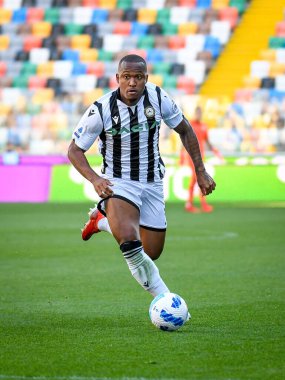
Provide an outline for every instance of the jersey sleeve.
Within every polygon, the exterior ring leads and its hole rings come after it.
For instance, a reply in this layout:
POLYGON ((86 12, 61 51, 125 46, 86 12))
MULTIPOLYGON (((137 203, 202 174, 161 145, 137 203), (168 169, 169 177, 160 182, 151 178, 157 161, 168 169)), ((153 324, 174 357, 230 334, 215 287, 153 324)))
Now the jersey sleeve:
POLYGON ((168 127, 172 129, 177 127, 183 119, 183 115, 182 111, 178 105, 169 96, 165 91, 161 89, 161 108, 162 118, 165 123, 168 127))
POLYGON ((82 149, 86 151, 90 148, 102 131, 103 129, 103 123, 100 114, 96 105, 92 104, 86 111, 83 115, 75 129, 73 133, 72 138, 77 146, 82 149))

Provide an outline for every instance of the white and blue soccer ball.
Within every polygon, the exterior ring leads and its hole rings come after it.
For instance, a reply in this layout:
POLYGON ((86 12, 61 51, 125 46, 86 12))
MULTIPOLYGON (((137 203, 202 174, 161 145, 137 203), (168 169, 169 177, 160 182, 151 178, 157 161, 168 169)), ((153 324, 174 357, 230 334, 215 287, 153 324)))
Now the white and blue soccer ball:
POLYGON ((182 297, 174 293, 167 292, 157 295, 153 300, 150 305, 149 310, 149 315, 152 323, 158 328, 165 331, 173 331, 178 329, 184 325, 191 317, 186 303, 182 297))

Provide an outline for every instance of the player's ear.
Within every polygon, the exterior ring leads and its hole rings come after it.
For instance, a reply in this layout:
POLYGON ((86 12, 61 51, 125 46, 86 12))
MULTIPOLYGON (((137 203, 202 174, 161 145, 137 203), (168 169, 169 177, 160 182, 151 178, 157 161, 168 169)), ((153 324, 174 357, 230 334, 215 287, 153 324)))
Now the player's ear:
POLYGON ((145 81, 147 84, 148 80, 148 74, 146 74, 145 77, 145 81))
POLYGON ((118 84, 119 82, 119 75, 120 74, 116 73, 116 80, 118 84))

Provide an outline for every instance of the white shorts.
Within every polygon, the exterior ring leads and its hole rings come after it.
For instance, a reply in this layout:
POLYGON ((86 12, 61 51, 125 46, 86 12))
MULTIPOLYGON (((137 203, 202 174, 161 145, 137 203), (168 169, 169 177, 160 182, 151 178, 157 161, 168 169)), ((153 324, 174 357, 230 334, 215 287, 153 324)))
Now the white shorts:
MULTIPOLYGON (((137 181, 129 180, 118 178, 111 178, 110 180, 113 184, 112 189, 114 193, 113 197, 116 198, 122 199, 136 207, 140 212, 140 226, 147 229, 161 231, 165 231, 167 226, 165 211, 165 207, 163 187, 163 183, 161 182, 142 183, 137 181)), ((96 207, 105 215, 105 203, 103 198, 96 207)))

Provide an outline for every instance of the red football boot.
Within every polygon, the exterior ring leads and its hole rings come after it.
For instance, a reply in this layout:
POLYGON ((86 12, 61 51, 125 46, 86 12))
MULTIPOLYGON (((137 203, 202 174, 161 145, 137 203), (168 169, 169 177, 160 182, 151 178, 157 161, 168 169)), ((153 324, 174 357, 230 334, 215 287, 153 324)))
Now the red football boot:
POLYGON ((99 220, 100 220, 105 217, 97 208, 93 208, 95 209, 90 209, 89 216, 89 221, 87 222, 82 230, 82 239, 85 241, 89 240, 93 234, 100 232, 98 225, 99 220))
POLYGON ((199 213, 200 211, 200 209, 193 206, 194 205, 190 202, 186 202, 185 209, 185 211, 192 213, 199 213))

